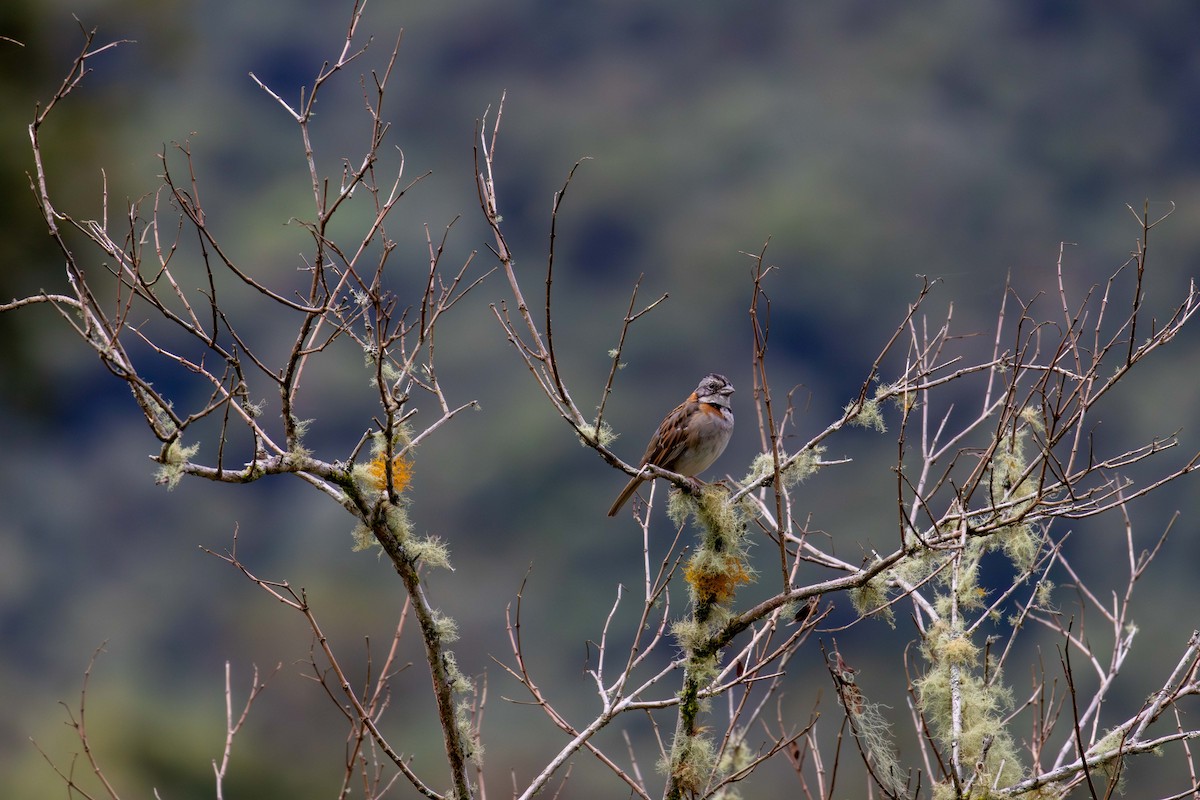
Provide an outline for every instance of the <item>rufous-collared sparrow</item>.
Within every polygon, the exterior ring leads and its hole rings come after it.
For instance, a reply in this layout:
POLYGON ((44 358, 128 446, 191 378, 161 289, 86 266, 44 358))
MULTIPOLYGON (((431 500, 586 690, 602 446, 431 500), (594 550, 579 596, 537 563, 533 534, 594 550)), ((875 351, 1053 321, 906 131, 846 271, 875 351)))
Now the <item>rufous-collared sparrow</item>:
MULTIPOLYGON (((735 422, 729 403, 734 389, 724 376, 714 373, 706 376, 686 400, 666 416, 650 441, 638 467, 650 465, 691 477, 707 469, 721 454, 730 440, 735 422)), ((607 515, 614 517, 644 481, 649 479, 638 474, 627 485, 616 499, 607 515)))

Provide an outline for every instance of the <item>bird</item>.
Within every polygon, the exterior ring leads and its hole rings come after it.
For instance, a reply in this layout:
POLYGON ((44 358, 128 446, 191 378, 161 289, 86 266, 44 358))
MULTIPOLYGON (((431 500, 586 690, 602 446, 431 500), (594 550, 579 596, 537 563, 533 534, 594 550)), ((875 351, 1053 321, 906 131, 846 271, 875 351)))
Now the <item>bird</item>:
POLYGON ((666 416, 651 439, 639 465, 639 474, 631 479, 616 499, 608 513, 609 517, 615 516, 644 481, 648 479, 642 476, 642 470, 650 465, 691 477, 707 469, 724 451, 732 435, 735 420, 729 402, 735 388, 723 375, 712 373, 704 377, 687 399, 666 416))

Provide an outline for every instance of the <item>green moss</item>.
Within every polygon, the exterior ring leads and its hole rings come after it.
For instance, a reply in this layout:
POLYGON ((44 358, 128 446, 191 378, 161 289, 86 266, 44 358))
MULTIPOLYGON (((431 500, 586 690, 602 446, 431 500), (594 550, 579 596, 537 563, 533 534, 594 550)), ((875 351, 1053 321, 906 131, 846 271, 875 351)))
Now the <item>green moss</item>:
POLYGON ((291 420, 295 436, 294 440, 289 448, 288 455, 297 459, 308 459, 311 455, 311 451, 307 448, 303 446, 302 441, 311 425, 313 421, 312 419, 299 419, 293 416, 291 420))
POLYGON ((170 402, 164 406, 154 397, 138 386, 134 390, 143 401, 145 405, 152 409, 155 417, 155 429, 168 435, 175 434, 177 427, 172 417, 173 406, 170 402))
POLYGON ((594 424, 581 426, 578 432, 581 446, 591 446, 598 444, 603 447, 609 447, 618 437, 607 423, 601 423, 599 427, 594 424))
POLYGON ((388 529, 395 536, 397 540, 403 543, 407 542, 411 536, 412 530, 411 521, 405 506, 389 503, 385 511, 385 518, 388 529))
POLYGON ((880 433, 887 433, 886 423, 883 418, 878 398, 862 401, 861 407, 858 407, 858 401, 853 401, 845 406, 844 413, 850 414, 849 421, 851 425, 874 430, 880 433))
POLYGON ((352 550, 358 552, 369 549, 374 546, 379 545, 371 529, 360 521, 357 523, 352 531, 352 536, 354 543, 352 550))
POLYGON ((1043 541, 1040 535, 1036 534, 1032 526, 1027 523, 1019 523, 997 532, 996 537, 1000 547, 1013 565, 1021 574, 1031 571, 1041 553, 1043 541))
MULTIPOLYGON (((819 461, 826 449, 821 446, 816 446, 800 451, 791 457, 790 463, 786 462, 781 471, 781 477, 785 488, 791 488, 807 479, 817 472, 820 466, 819 461)), ((775 459, 770 453, 759 453, 754 460, 747 475, 743 478, 742 483, 747 484, 753 483, 769 475, 773 475, 775 470, 775 459)))
POLYGON ((365 490, 375 490, 375 476, 370 463, 364 462, 358 462, 353 465, 350 471, 351 479, 361 488, 365 490))
POLYGON ((457 625, 456 621, 439 610, 435 609, 432 612, 432 621, 433 627, 439 638, 444 644, 448 644, 457 641, 459 637, 457 625))
POLYGON ((753 763, 755 756, 754 750, 747 745, 745 741, 746 730, 738 727, 730 736, 718 762, 717 768, 721 775, 726 776, 739 772, 753 763))
POLYGON ((759 453, 751 463, 749 471, 743 478, 741 482, 745 484, 753 483, 774 472, 775 458, 769 453, 759 453))
POLYGON ((932 800, 959 800, 958 792, 952 781, 946 780, 933 786, 932 800))
POLYGON ((942 552, 930 549, 920 548, 901 560, 891 571, 897 580, 906 585, 918 585, 923 583, 937 570, 943 566, 948 556, 942 552))
POLYGON ((1053 592, 1055 588, 1055 584, 1049 580, 1044 578, 1037 583, 1035 593, 1035 601, 1037 605, 1043 608, 1050 608, 1053 592))
POLYGON ((999 443, 989 465, 992 501, 998 504, 1008 504, 998 512, 1001 522, 1019 522, 1038 502, 1038 483, 1036 479, 1037 470, 1029 470, 1029 462, 1025 454, 1025 448, 1032 431, 1041 431, 1041 424, 1027 409, 1021 414, 1025 424, 1018 427, 1016 431, 1005 434, 999 443), (1023 475, 1028 469, 1031 474, 1023 475))
POLYGON ((891 606, 887 604, 887 586, 886 579, 881 575, 876 575, 861 586, 850 590, 848 594, 854 608, 860 616, 872 616, 884 620, 890 627, 895 628, 895 621, 891 606))
POLYGON ((900 765, 894 742, 894 736, 890 725, 884 716, 878 703, 864 701, 858 707, 846 710, 852 720, 854 733, 870 761, 874 775, 887 791, 889 796, 904 797, 906 793, 907 776, 900 765))
POLYGON ((971 666, 977 663, 979 652, 978 648, 965 636, 955 636, 947 640, 942 647, 940 655, 949 663, 960 666, 971 666))
POLYGON ((449 554, 449 548, 439 537, 431 536, 423 538, 412 538, 407 543, 407 549, 413 561, 420 561, 423 565, 431 568, 452 569, 449 554))
POLYGON ((473 721, 474 706, 472 699, 462 699, 455 707, 455 726, 466 749, 465 756, 477 767, 483 766, 484 747, 477 734, 473 721))
POLYGON ((695 504, 692 498, 679 491, 669 491, 666 508, 669 519, 677 526, 684 526, 695 509, 695 504))
POLYGON ((796 454, 790 464, 784 467, 782 472, 785 486, 789 488, 805 480, 816 473, 820 466, 819 461, 826 449, 822 446, 815 446, 796 454))
POLYGON ((693 618, 686 618, 672 624, 671 630, 681 650, 688 652, 692 652, 702 647, 707 633, 707 626, 698 622, 693 618))
POLYGON ((692 653, 686 663, 689 679, 699 686, 706 686, 719 676, 719 660, 716 654, 697 655, 692 653))
POLYGON ((981 786, 992 785, 997 777, 1002 785, 1020 780, 1022 773, 1017 748, 1002 720, 1012 704, 1011 694, 992 666, 993 682, 985 685, 976 663, 978 650, 973 645, 968 646, 962 633, 942 623, 933 627, 922 644, 922 653, 929 665, 926 674, 916 681, 918 704, 939 744, 949 752, 954 732, 952 699, 955 685, 961 702, 961 727, 959 741, 962 764, 978 763, 986 742, 990 738, 981 786))
POLYGON ((680 734, 674 743, 669 761, 660 762, 660 770, 669 775, 679 786, 685 794, 700 792, 713 774, 715 763, 714 747, 712 741, 701 735, 690 735, 680 734))
MULTIPOLYGON (((394 426, 392 437, 392 450, 395 455, 408 448, 411 444, 413 430, 407 422, 394 426)), ((371 458, 382 458, 386 456, 387 448, 387 439, 382 431, 377 431, 371 435, 371 458)))
POLYGON ((265 402, 261 401, 257 403, 251 403, 248 399, 244 399, 240 402, 242 407, 249 417, 256 419, 262 416, 265 406, 265 402))
MULTIPOLYGON (((453 651, 445 650, 442 653, 442 662, 451 691, 456 694, 468 694, 474 691, 473 681, 460 671, 453 651)), ((457 637, 456 630, 454 634, 457 637)))
POLYGON ((156 483, 165 484, 169 490, 173 490, 185 474, 185 467, 199 450, 199 443, 185 447, 180 444, 179 440, 175 439, 165 448, 159 468, 156 473, 156 483))

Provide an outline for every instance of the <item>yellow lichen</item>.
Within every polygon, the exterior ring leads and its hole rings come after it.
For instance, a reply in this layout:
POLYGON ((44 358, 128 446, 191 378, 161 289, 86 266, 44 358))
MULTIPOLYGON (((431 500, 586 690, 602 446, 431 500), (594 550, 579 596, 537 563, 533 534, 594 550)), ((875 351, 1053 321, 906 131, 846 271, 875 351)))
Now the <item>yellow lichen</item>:
POLYGON ((710 551, 698 551, 685 567, 684 576, 698 602, 727 603, 735 594, 738 586, 751 582, 752 576, 746 567, 740 555, 736 553, 714 553, 710 551))
MULTIPOLYGON (((387 487, 387 470, 385 456, 381 454, 366 464, 363 470, 363 481, 378 491, 384 491, 387 487)), ((401 456, 395 456, 392 461, 392 478, 394 490, 402 493, 409 485, 412 479, 412 461, 401 456)))

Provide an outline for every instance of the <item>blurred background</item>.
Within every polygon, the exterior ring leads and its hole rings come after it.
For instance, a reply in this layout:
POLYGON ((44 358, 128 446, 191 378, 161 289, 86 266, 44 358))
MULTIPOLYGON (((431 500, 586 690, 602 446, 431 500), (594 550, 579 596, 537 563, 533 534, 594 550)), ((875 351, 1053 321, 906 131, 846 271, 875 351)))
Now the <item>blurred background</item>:
MULTIPOLYGON (((497 161, 500 207, 528 289, 540 288, 553 194, 583 156, 558 224, 556 341, 578 404, 597 404, 634 281, 644 274, 640 299, 671 298, 634 327, 608 411, 622 455, 635 460, 658 421, 708 371, 724 372, 740 390, 741 428, 717 469, 740 477, 757 449, 750 412, 750 259, 769 239, 772 376, 777 393, 796 387, 798 437, 820 431, 851 398, 920 287, 920 275, 940 279, 926 310, 938 322, 952 303, 959 332, 992 331, 1007 279, 1025 300, 1054 289, 1059 246, 1075 298, 1125 263, 1140 231, 1128 208, 1177 209, 1151 238, 1147 302, 1162 319, 1200 269, 1200 8, 1187 2, 1145 2, 1117 8, 1083 2, 739 3, 444 0, 440 3, 368 3, 358 41, 374 38, 365 56, 323 91, 315 125, 318 160, 332 180, 361 156, 369 133, 358 75, 383 68, 398 33, 404 34, 384 113, 415 185, 392 218, 394 285, 403 303, 415 301, 426 267, 425 224, 436 239, 453 219, 445 263, 473 262, 474 277, 492 267, 472 179, 475 122, 507 92, 497 161)), ((304 588, 350 664, 389 640, 404 594, 392 568, 370 553, 353 553, 347 514, 294 478, 233 487, 186 480, 172 493, 153 484, 155 442, 126 392, 48 307, 0 316, 0 795, 25 798, 61 796, 63 786, 29 739, 66 769, 78 748, 60 701, 75 707, 87 659, 103 644, 88 698, 90 736, 109 777, 129 796, 212 797, 211 762, 223 745, 223 663, 231 661, 237 699, 244 696, 252 669, 282 665, 235 746, 227 794, 257 798, 331 796, 340 781, 344 729, 338 712, 306 675, 310 638, 302 621, 201 548, 227 549, 238 530, 239 555, 262 576, 304 588)), ((297 221, 314 216, 303 146, 293 122, 248 76, 251 72, 291 103, 341 48, 351 3, 140 2, 136 0, 8 0, 0 11, 0 49, 0 298, 64 288, 64 272, 28 190, 28 121, 61 81, 82 44, 81 26, 130 43, 106 54, 44 130, 50 184, 66 212, 96 218, 107 178, 111 218, 156 189, 162 151, 189 142, 210 224, 235 258, 273 286, 290 287, 311 244, 297 221)), ((603 516, 623 483, 558 421, 503 338, 490 309, 508 288, 494 275, 452 311, 439 340, 439 375, 453 400, 482 405, 432 437, 418 452, 411 513, 418 530, 447 540, 457 572, 430 576, 430 598, 459 622, 462 670, 490 683, 484 744, 496 795, 511 768, 526 782, 563 740, 535 710, 500 698, 525 699, 490 659, 508 657, 502 614, 528 572, 523 628, 533 673, 578 723, 596 712, 584 641, 597 638, 617 587, 641 582, 641 540, 630 519, 603 516)), ((1140 546, 1150 546, 1177 509, 1183 516, 1137 599, 1138 638, 1107 723, 1131 714, 1168 671, 1198 619, 1195 483, 1187 479, 1132 507, 1140 546)), ((868 541, 894 542, 894 438, 859 431, 831 441, 829 456, 854 458, 800 488, 805 511, 851 561, 868 541)), ((1099 433, 1130 441, 1181 431, 1182 446, 1161 464, 1178 464, 1198 449, 1195 331, 1143 366, 1102 412, 1099 433)), ((300 413, 316 419, 307 442, 321 458, 344 458, 370 421, 372 391, 360 355, 345 347, 307 385, 300 413)), ((837 636, 866 693, 891 706, 898 729, 908 728, 898 654, 914 633, 902 612, 896 630, 872 621, 837 636)), ((415 639, 407 641, 414 666, 398 678, 388 722, 396 745, 422 765, 439 759, 428 682, 415 639)), ((1116 518, 1079 527, 1076 556, 1101 595, 1123 588, 1124 531, 1116 518)), ((820 696, 830 734, 841 715, 815 648, 791 668, 785 702, 801 725, 820 696)), ((227 309, 271 354, 295 334, 256 317, 254 297, 230 292, 227 309)), ((609 798, 613 781, 581 754, 566 795, 609 798)), ((197 387, 161 363, 149 367, 158 385, 188 403, 197 387)), ((1139 787, 1181 790, 1177 759, 1139 787)), ((796 788, 781 762, 754 787, 796 788)), ((1030 686, 1023 662, 1009 666, 1018 697, 1030 686)), ((624 748, 616 730, 602 742, 624 748)))

